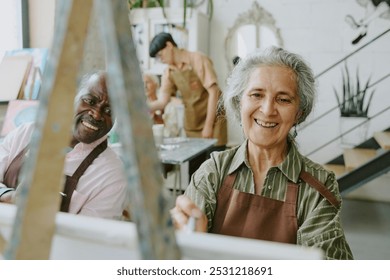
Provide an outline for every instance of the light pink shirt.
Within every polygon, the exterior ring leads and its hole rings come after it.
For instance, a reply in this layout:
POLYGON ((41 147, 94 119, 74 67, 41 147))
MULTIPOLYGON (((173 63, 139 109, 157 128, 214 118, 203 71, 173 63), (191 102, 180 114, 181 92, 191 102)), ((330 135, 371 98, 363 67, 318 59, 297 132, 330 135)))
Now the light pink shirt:
MULTIPOLYGON (((128 208, 129 195, 127 188, 127 184, 122 162, 116 153, 108 146, 107 149, 99 155, 87 169, 83 175, 79 180, 77 187, 73 194, 69 208, 69 213, 105 218, 118 219, 122 218, 122 211, 128 208)), ((35 126, 31 123, 19 127, 15 129, 6 136, 0 146, 0 181, 2 181, 7 168, 14 158, 29 142, 35 126)), ((64 174, 70 176, 72 175, 84 159, 93 149, 107 138, 107 135, 90 144, 80 143, 75 146, 74 149, 67 153, 65 160, 64 174)))

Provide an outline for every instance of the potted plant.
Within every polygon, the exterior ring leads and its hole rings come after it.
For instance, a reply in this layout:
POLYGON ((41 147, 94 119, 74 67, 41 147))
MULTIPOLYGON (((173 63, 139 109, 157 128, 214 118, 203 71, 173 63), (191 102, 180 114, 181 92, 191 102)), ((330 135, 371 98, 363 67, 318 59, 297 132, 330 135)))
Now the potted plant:
POLYGON ((130 9, 135 8, 145 8, 160 7, 164 7, 164 0, 128 0, 129 7, 130 9))
MULTIPOLYGON (((164 8, 169 4, 164 3, 167 2, 172 1, 174 0, 163 1, 165 0, 128 0, 129 7, 130 9, 137 8, 147 8, 160 7, 163 9, 164 17, 166 18, 165 12, 164 8)), ((203 4, 205 0, 176 0, 182 2, 181 8, 182 6, 183 8, 183 28, 185 29, 186 25, 187 15, 187 8, 197 8, 203 4)), ((213 0, 207 0, 207 7, 210 20, 212 18, 213 10, 213 0)))
POLYGON ((342 86, 340 92, 334 87, 334 91, 340 112, 341 120, 341 139, 343 144, 354 146, 365 140, 368 127, 368 113, 375 90, 374 89, 370 90, 370 76, 365 83, 361 83, 361 80, 359 76, 359 70, 357 67, 356 72, 355 79, 352 78, 347 64, 345 63, 342 73, 342 86), (355 131, 355 133, 351 132, 355 131))

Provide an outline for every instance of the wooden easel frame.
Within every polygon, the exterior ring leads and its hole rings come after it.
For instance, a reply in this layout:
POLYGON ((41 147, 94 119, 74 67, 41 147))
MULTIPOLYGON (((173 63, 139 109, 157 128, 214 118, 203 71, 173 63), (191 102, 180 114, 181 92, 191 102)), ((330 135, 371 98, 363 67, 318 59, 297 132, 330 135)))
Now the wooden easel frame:
POLYGON ((132 208, 132 217, 136 223, 140 250, 144 259, 180 259, 180 253, 176 243, 174 231, 168 210, 168 204, 162 189, 161 166, 155 149, 150 125, 144 125, 149 122, 141 75, 134 45, 132 40, 127 1, 87 0, 67 0, 59 2, 61 10, 55 32, 57 36, 54 41, 48 65, 43 76, 40 107, 37 119, 37 128, 33 133, 31 153, 22 170, 22 184, 18 204, 18 208, 10 240, 5 249, 4 255, 6 259, 49 259, 52 239, 55 231, 54 224, 60 201, 59 192, 62 188, 63 169, 66 149, 70 140, 69 130, 73 119, 73 102, 77 87, 78 69, 83 54, 83 50, 93 3, 97 6, 103 39, 106 43, 108 82, 111 103, 118 122, 118 133, 122 142, 123 155, 128 182, 131 193, 130 201, 132 208))

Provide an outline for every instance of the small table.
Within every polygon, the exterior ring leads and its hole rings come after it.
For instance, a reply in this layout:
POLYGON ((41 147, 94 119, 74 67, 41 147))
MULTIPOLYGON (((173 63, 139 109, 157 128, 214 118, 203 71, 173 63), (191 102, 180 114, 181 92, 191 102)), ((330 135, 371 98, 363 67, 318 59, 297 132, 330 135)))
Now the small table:
MULTIPOLYGON (((182 187, 181 180, 181 165, 187 162, 201 154, 214 145, 217 141, 217 139, 194 138, 180 137, 175 138, 165 138, 159 150, 159 155, 160 161, 164 164, 170 164, 174 166, 175 172, 175 176, 174 191, 176 196, 177 190, 181 191, 182 187)), ((109 146, 121 157, 121 143, 114 143, 109 146)), ((188 184, 189 180, 185 183, 188 184)))
POLYGON ((177 138, 165 138, 159 152, 160 158, 162 163, 173 164, 181 164, 194 158, 214 145, 217 141, 217 139, 193 138, 189 138, 179 137, 177 138))
MULTIPOLYGON (((181 191, 181 175, 180 168, 181 164, 187 162, 206 151, 216 143, 217 143, 217 139, 196 138, 179 137, 175 138, 165 138, 160 148, 159 153, 160 159, 163 164, 172 164, 175 168, 175 172, 178 172, 179 176, 179 191, 181 191)), ((176 196, 177 184, 175 179, 174 190, 176 196)))

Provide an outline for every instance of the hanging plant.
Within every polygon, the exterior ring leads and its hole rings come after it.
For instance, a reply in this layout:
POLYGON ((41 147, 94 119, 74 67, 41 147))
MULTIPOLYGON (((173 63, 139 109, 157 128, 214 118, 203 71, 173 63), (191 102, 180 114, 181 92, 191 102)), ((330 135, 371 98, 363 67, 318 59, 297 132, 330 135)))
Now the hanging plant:
MULTIPOLYGON (((209 19, 211 19, 213 14, 214 5, 213 4, 213 0, 181 0, 183 1, 183 21, 182 28, 184 29, 186 28, 187 12, 187 8, 197 8, 202 5, 205 1, 207 1, 207 8, 209 19)), ((130 9, 137 8, 146 8, 161 7, 163 11, 164 17, 167 18, 165 12, 165 5, 164 0, 128 0, 128 4, 130 9)))
POLYGON ((214 6, 213 4, 213 0, 187 0, 183 0, 184 4, 183 24, 183 28, 185 28, 186 24, 187 13, 187 9, 185 8, 197 8, 202 5, 205 1, 207 1, 207 13, 210 19, 212 18, 214 6))

